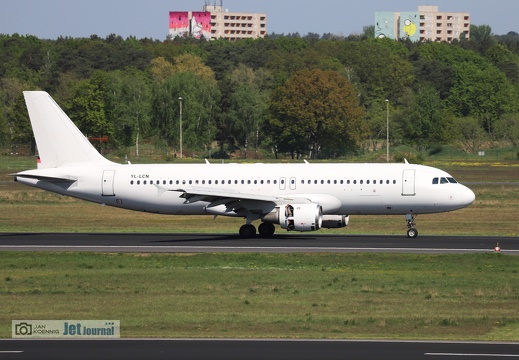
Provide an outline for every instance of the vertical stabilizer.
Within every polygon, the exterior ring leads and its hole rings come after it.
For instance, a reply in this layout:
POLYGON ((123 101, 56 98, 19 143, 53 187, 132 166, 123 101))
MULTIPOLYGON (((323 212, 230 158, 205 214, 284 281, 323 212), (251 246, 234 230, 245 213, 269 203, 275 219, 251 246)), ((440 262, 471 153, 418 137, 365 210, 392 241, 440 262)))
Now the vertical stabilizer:
POLYGON ((51 168, 73 163, 107 164, 111 163, 103 157, 92 145, 52 98, 48 93, 41 91, 25 91, 24 95, 37 146, 41 162, 37 168, 51 168))

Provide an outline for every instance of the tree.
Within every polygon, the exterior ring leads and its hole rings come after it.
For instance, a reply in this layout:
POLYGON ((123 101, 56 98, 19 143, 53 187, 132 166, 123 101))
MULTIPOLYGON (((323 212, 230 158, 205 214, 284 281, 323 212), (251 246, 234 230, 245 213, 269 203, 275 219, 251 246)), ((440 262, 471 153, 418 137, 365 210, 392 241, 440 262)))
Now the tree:
POLYGON ((305 154, 312 158, 317 158, 323 155, 328 156, 336 156, 355 149, 359 141, 365 136, 367 129, 362 108, 358 104, 358 98, 357 93, 351 84, 337 72, 317 70, 303 70, 293 75, 285 85, 275 90, 271 99, 270 114, 267 128, 277 150, 290 153, 292 157, 298 157, 305 154))
POLYGON ((17 97, 16 100, 7 114, 7 120, 12 144, 16 147, 30 144, 30 150, 32 154, 35 154, 36 149, 32 130, 28 116, 23 95, 21 92, 17 97))
POLYGON ((451 94, 447 101, 454 114, 461 117, 472 116, 478 119, 481 125, 491 137, 494 129, 494 122, 506 113, 512 112, 516 105, 517 97, 513 88, 505 75, 494 67, 487 66, 482 69, 472 64, 467 64, 458 70, 454 85, 451 89, 451 94))
POLYGON ((111 136, 114 127, 107 121, 104 109, 103 92, 100 87, 88 80, 83 80, 77 84, 73 92, 73 97, 69 101, 66 107, 70 117, 84 134, 89 137, 97 137, 111 136))
POLYGON ((150 63, 150 70, 152 77, 155 81, 163 81, 170 77, 174 74, 175 70, 174 66, 163 57, 159 57, 154 59, 150 63))
POLYGON ((470 36, 471 40, 478 41, 482 41, 487 39, 491 36, 492 32, 491 26, 487 25, 481 25, 479 26, 475 25, 471 25, 470 28, 470 36))
POLYGON ((272 84, 272 77, 268 71, 260 69, 256 71, 241 64, 230 76, 230 83, 232 90, 230 97, 230 108, 227 118, 228 122, 227 126, 239 143, 243 145, 245 150, 244 157, 248 158, 248 150, 251 145, 252 140, 254 140, 254 148, 256 153, 259 145, 260 129, 262 128, 266 110, 268 106, 268 98, 272 84))
POLYGON ((348 79, 362 95, 362 99, 368 102, 375 101, 379 99, 387 99, 396 104, 405 93, 404 89, 410 87, 414 81, 413 70, 407 58, 408 52, 404 44, 387 39, 369 39, 365 41, 338 42, 321 42, 316 45, 318 51, 333 56, 339 60, 347 72, 348 79))
POLYGON ((469 153, 474 153, 480 149, 482 144, 486 137, 484 130, 481 127, 478 122, 478 120, 472 117, 464 117, 460 118, 456 118, 454 123, 455 127, 455 130, 457 133, 455 138, 458 140, 460 147, 464 152, 469 153))
POLYGON ((189 72, 181 72, 173 75, 160 84, 156 84, 152 90, 151 113, 151 125, 155 130, 157 136, 165 142, 167 146, 180 147, 180 115, 180 104, 179 97, 182 97, 183 111, 182 123, 183 135, 183 147, 190 148, 194 150, 208 150, 216 132, 215 123, 215 114, 217 113, 220 94, 215 81, 204 78, 189 72))
POLYGON ((496 134, 499 138, 507 140, 511 142, 514 147, 519 146, 519 114, 514 113, 512 114, 506 114, 501 117, 496 123, 496 134))
POLYGON ((109 120, 113 125, 114 131, 115 142, 127 146, 135 144, 136 157, 139 158, 139 140, 150 132, 150 113, 151 91, 149 82, 144 73, 133 69, 125 72, 119 71, 110 73, 106 91, 107 97, 106 113, 109 120))
POLYGON ((214 80, 215 76, 214 71, 209 67, 205 65, 200 57, 192 54, 183 54, 178 56, 174 60, 173 73, 190 72, 199 76, 207 79, 214 80))
POLYGON ((0 98, 1 104, 0 106, 2 110, 0 116, 0 143, 7 143, 9 139, 13 146, 26 145, 30 145, 32 154, 35 150, 35 146, 31 128, 22 92, 31 86, 23 82, 16 78, 4 78, 0 80, 0 98))
POLYGON ((423 149, 429 149, 440 144, 448 142, 452 132, 452 124, 445 115, 444 110, 444 106, 437 91, 431 87, 423 87, 415 94, 408 113, 402 115, 404 140, 408 143, 423 149))
POLYGON ((363 26, 363 35, 367 38, 374 38, 375 36, 375 26, 373 25, 363 26))

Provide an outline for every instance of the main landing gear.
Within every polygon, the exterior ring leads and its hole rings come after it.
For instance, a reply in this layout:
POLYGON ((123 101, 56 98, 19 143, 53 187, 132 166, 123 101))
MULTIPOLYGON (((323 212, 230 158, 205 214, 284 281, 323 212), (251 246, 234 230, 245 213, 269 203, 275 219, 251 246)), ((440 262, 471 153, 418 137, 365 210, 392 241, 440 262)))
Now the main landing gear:
POLYGON ((255 236, 256 234, 256 229, 254 225, 250 224, 245 224, 241 226, 239 230, 239 234, 241 238, 251 238, 255 236))
POLYGON ((418 235, 418 231, 415 227, 415 221, 416 215, 414 214, 406 214, 406 220, 408 229, 407 232, 407 236, 410 238, 416 238, 418 235))
MULTIPOLYGON (((268 237, 273 235, 275 231, 275 227, 274 224, 267 222, 263 222, 259 225, 258 229, 259 235, 263 236, 264 237, 268 237)), ((240 227, 239 234, 241 238, 251 238, 255 236, 256 234, 256 229, 254 225, 250 224, 245 224, 240 227)))

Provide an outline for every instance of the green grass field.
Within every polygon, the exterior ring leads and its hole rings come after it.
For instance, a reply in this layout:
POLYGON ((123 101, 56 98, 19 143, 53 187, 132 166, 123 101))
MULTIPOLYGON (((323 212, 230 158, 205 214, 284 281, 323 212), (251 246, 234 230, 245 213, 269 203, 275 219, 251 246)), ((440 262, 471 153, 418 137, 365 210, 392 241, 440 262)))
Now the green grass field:
MULTIPOLYGON (((519 341, 519 257, 498 254, 454 255, 342 254, 119 254, 69 253, 6 253, 0 253, 0 337, 11 336, 11 319, 120 319, 122 337, 338 338, 486 340, 519 341)), ((0 232, 187 232, 236 233, 243 220, 226 218, 166 216, 139 213, 105 207, 51 194, 14 183, 8 173, 34 167, 34 158, 0 158, 0 232)), ((476 192, 476 202, 468 208, 450 213, 418 216, 417 223, 421 235, 519 235, 516 219, 519 209, 519 166, 515 163, 436 162, 431 164, 446 170, 476 192)), ((403 216, 352 216, 346 229, 319 231, 334 234, 405 234, 406 227, 403 216)))
POLYGON ((10 337, 11 319, 120 319, 122 337, 228 337, 251 338, 364 338, 472 340, 519 340, 519 257, 498 254, 468 255, 328 254, 110 254, 76 253, 0 253, 0 300, 2 304, 0 315, 0 337, 10 337))

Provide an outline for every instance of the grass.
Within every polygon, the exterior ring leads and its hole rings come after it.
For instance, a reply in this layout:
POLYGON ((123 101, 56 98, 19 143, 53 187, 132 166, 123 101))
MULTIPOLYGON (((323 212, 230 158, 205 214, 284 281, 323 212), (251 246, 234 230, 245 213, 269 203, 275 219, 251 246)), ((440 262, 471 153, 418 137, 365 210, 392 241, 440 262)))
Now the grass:
MULTIPOLYGON (((519 297, 518 282, 519 258, 500 254, 458 255, 340 254, 106 254, 80 253, 18 253, 0 252, 0 337, 10 337, 11 319, 121 319, 122 337, 223 337, 264 338, 367 338, 519 341, 519 297)), ((186 232, 235 233, 244 220, 228 218, 164 216, 114 209, 48 193, 13 183, 9 173, 34 167, 34 158, 10 157, 0 160, 0 232, 186 232)), ((519 167, 515 162, 495 163, 435 160, 432 165, 447 170, 461 182, 467 182, 476 194, 476 203, 465 209, 450 213, 418 216, 419 233, 431 235, 502 235, 517 236, 516 215, 519 209, 519 167)), ((406 228, 403 216, 352 216, 349 228, 336 230, 321 230, 320 233, 363 234, 404 234, 406 228)))
POLYGON ((120 319, 123 337, 230 337, 253 338, 383 338, 404 339, 519 340, 519 290, 517 286, 519 258, 497 254, 463 255, 331 254, 193 254, 187 255, 157 254, 29 253, 0 253, 0 299, 2 306, 0 317, 0 337, 10 337, 10 320, 18 319, 120 319))

